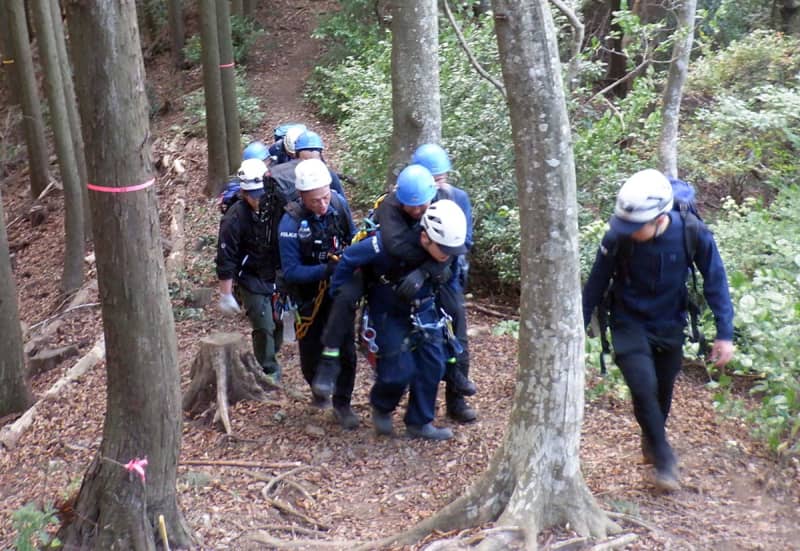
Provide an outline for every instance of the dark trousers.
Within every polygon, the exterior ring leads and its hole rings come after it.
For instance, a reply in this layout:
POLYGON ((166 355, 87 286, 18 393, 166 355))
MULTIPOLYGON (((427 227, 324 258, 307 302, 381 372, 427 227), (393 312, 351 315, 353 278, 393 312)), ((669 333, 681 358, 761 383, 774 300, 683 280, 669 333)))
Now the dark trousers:
POLYGON ((341 348, 352 342, 354 335, 354 318, 358 303, 364 293, 363 273, 359 270, 354 273, 352 279, 337 289, 325 327, 322 333, 322 345, 327 348, 341 348))
POLYGON ((612 338, 616 361, 631 392, 635 416, 644 437, 650 444, 657 469, 671 467, 676 460, 672 449, 666 438, 665 426, 670 410, 675 380, 682 366, 683 352, 682 354, 683 332, 664 336, 652 335, 639 326, 626 325, 612 327, 612 338))
MULTIPOLYGON (((370 393, 370 403, 380 412, 389 413, 397 407, 407 388, 410 392, 404 422, 408 425, 420 426, 430 422, 434 419, 436 397, 438 386, 443 374, 445 357, 443 347, 442 329, 431 331, 413 330, 407 316, 392 315, 386 312, 375 312, 375 305, 371 305, 370 311, 377 334, 376 339, 379 349, 377 363, 377 377, 370 393)), ((430 307, 423 313, 419 313, 424 323, 434 322, 439 317, 434 308, 430 307)))
MULTIPOLYGON (((301 323, 310 321, 305 334, 298 341, 301 369, 304 378, 310 386, 313 381, 322 355, 323 347, 321 335, 331 312, 333 301, 329 296, 325 295, 315 316, 311 319, 313 311, 313 301, 308 301, 299 305, 299 313, 301 317, 301 323)), ((340 347, 340 371, 336 380, 332 400, 334 406, 341 406, 350 404, 355 378, 356 355, 354 339, 354 326, 352 320, 345 328, 343 340, 340 347)))
POLYGON ((248 318, 251 324, 252 330, 251 335, 254 355, 266 373, 275 374, 279 377, 281 370, 276 357, 282 343, 282 324, 276 324, 273 318, 271 295, 258 294, 249 292, 246 288, 239 285, 238 289, 248 318))
MULTIPOLYGON (((451 282, 440 287, 438 293, 439 302, 444 311, 452 317, 453 331, 463 350, 460 354, 456 354, 450 343, 445 343, 445 354, 450 358, 455 357, 455 364, 449 363, 446 369, 457 369, 463 373, 464 377, 468 378, 470 365, 469 358, 466 313, 463 288, 456 282, 451 282)), ((445 377, 445 398, 448 409, 452 411, 458 401, 463 399, 462 395, 458 393, 453 389, 448 377, 445 377)))

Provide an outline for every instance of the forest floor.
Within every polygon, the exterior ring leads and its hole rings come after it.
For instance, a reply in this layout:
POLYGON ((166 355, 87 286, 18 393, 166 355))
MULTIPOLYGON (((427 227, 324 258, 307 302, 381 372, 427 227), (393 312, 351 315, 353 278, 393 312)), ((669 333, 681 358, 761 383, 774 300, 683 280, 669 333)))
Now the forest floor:
MULTIPOLYGON (((471 401, 480 414, 476 423, 458 426, 445 418, 440 396, 438 423, 454 428, 456 438, 443 443, 374 436, 369 417, 370 367, 360 360, 353 406, 362 422, 354 431, 343 431, 328 412, 311 407, 309 390, 301 378, 295 344, 283 346, 284 386, 265 403, 241 402, 231 409, 234 437, 225 437, 221 428, 185 419, 178 485, 182 509, 197 541, 196 549, 273 549, 267 538, 295 541, 295 549, 349 548, 406 528, 448 503, 483 473, 503 437, 513 399, 517 361, 517 343, 510 335, 493 336, 492 329, 501 319, 470 308, 472 372, 480 391, 471 401)), ((648 479, 649 468, 642 463, 636 426, 629 401, 605 396, 586 403, 581 458, 585 480, 604 509, 611 512, 624 531, 639 536, 625 549, 800 549, 800 465, 797 459, 777 459, 752 438, 743 423, 720 418, 714 410, 704 371, 687 368, 678 381, 668 433, 680 458, 682 489, 669 495, 657 493, 648 479)), ((187 177, 181 180, 162 170, 158 189, 163 231, 169 235, 169 214, 179 194, 186 196, 186 268, 173 295, 183 388, 189 383, 189 369, 202 336, 219 331, 250 332, 246 319, 225 319, 214 308, 216 297, 205 309, 193 306, 189 298, 198 289, 216 287, 213 265, 218 218, 217 201, 201 195, 205 180, 205 145, 202 139, 181 136, 180 96, 200 85, 199 68, 175 75, 165 55, 147 63, 148 75, 161 99, 168 99, 174 109, 153 122, 155 159, 167 154, 187 161, 187 177)), ((0 450, 0 549, 12 549, 15 535, 10 516, 26 503, 59 504, 74 494, 101 441, 105 404, 105 375, 102 362, 54 400, 43 403, 32 425, 12 450, 0 450)), ((59 283, 62 266, 62 196, 57 191, 41 199, 49 214, 45 223, 33 228, 24 215, 30 205, 23 162, 4 179, 3 198, 23 321, 30 326, 57 315, 62 325, 51 339, 50 346, 76 345, 83 356, 102 334, 99 308, 92 305, 66 313, 59 283)), ((252 93, 261 99, 267 115, 259 136, 268 141, 273 127, 285 121, 303 121, 323 134, 334 166, 338 146, 332 125, 319 119, 301 97, 304 83, 322 48, 309 37, 315 16, 335 3, 328 1, 262 2, 258 16, 268 33, 255 47, 247 66, 252 93)), ((37 398, 74 364, 74 358, 31 380, 37 398)), ((539 534, 540 548, 548 550, 577 537, 568 527, 539 534)), ((568 549, 591 549, 599 540, 575 540, 568 549)), ((474 301, 502 310, 486 297, 474 301)), ((471 289, 479 297, 492 296, 486 289, 471 289)), ((89 279, 95 277, 93 266, 87 261, 89 279)), ((98 302, 95 290, 88 303, 98 302)))

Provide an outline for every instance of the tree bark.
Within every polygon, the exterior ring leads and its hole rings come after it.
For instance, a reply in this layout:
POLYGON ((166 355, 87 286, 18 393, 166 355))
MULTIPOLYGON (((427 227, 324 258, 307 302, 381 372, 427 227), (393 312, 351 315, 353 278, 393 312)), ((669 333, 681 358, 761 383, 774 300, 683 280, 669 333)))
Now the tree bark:
POLYGON ((24 4, 23 0, 7 0, 4 4, 8 14, 12 41, 15 72, 19 80, 22 96, 23 123, 31 183, 31 194, 35 199, 44 191, 48 184, 49 176, 49 168, 48 150, 45 134, 38 89, 36 81, 24 4))
POLYGON ((3 352, 0 356, 0 417, 10 414, 24 411, 33 400, 26 379, 22 335, 18 308, 17 293, 11 266, 10 254, 5 219, 3 213, 2 197, 0 195, 0 348, 3 352))
POLYGON ((243 16, 246 17, 253 18, 255 13, 256 4, 257 4, 256 0, 244 0, 243 5, 243 16))
POLYGON ((220 61, 216 9, 214 0, 200 0, 198 4, 201 22, 200 34, 201 34, 204 93, 206 110, 206 133, 208 149, 208 171, 205 191, 207 195, 214 196, 220 192, 230 172, 230 167, 227 154, 227 141, 220 69, 220 61))
POLYGON ((96 261, 107 355, 106 414, 100 450, 85 474, 74 508, 77 516, 58 533, 65 548, 155 550, 159 514, 165 518, 171 546, 188 547, 192 539, 177 502, 176 481, 181 438, 180 381, 174 323, 167 289, 161 244, 155 186, 147 184, 153 179, 145 75, 133 0, 84 0, 70 3, 69 24, 75 53, 76 75, 85 143, 91 154, 87 160, 90 182, 119 192, 97 189, 89 193, 95 237, 96 261), (146 481, 127 471, 123 466, 134 458, 147 458, 146 481))
POLYGON ((601 536, 614 527, 592 497, 581 474, 579 455, 580 431, 583 416, 584 344, 580 296, 577 203, 574 162, 555 30, 547 0, 494 0, 495 28, 511 118, 521 223, 521 317, 519 341, 519 364, 514 402, 504 441, 493 458, 487 472, 463 496, 401 537, 387 540, 406 544, 433 530, 445 532, 492 521, 508 530, 486 538, 480 549, 509 549, 509 534, 522 535, 525 549, 535 549, 537 533, 548 527, 565 524, 580 533, 601 536))
POLYGON ((168 0, 167 4, 171 41, 171 47, 174 66, 177 69, 183 69, 184 63, 184 55, 183 50, 185 42, 185 30, 183 18, 183 4, 182 0, 168 0))
POLYGON ((233 48, 231 34, 231 18, 227 1, 217 2, 217 18, 220 59, 221 86, 225 121, 228 163, 231 170, 235 170, 240 164, 242 155, 241 142, 241 133, 238 112, 236 90, 236 72, 233 55, 233 48))
POLYGON ((408 162, 415 148, 422 143, 439 143, 441 139, 441 115, 438 54, 438 12, 436 0, 411 0, 407 2, 394 2, 391 6, 392 48, 391 52, 393 129, 387 177, 387 186, 393 186, 397 175, 408 162))
POLYGON ((800 0, 775 0, 773 6, 773 19, 775 26, 783 31, 784 33, 796 36, 800 35, 800 0))
POLYGON ((63 186, 65 217, 64 215, 65 233, 64 267, 62 274, 61 286, 64 293, 70 293, 80 288, 84 277, 84 217, 83 213, 82 184, 78 168, 77 155, 70 126, 64 80, 62 74, 55 34, 52 27, 51 4, 50 0, 34 0, 32 3, 39 47, 40 57, 46 76, 47 92, 50 115, 63 186))
POLYGON ((8 91, 9 105, 20 105, 20 101, 21 93, 15 65, 11 32, 11 18, 5 3, 0 3, 0 71, 2 71, 2 79, 5 87, 8 91))
POLYGON ((230 11, 229 9, 231 15, 242 17, 244 14, 244 7, 243 0, 231 0, 230 11))
POLYGON ((669 177, 678 178, 677 150, 680 108, 684 83, 687 77, 694 32, 694 23, 697 0, 683 0, 677 11, 677 23, 676 40, 673 47, 672 56, 669 72, 662 99, 662 124, 659 142, 659 157, 661 171, 669 177))

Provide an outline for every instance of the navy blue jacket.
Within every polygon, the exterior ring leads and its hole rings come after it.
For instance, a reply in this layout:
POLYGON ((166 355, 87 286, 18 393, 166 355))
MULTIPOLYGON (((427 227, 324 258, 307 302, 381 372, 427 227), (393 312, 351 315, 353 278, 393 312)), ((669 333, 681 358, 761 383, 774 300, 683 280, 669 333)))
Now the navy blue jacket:
MULTIPOLYGON (((654 333, 682 329, 686 326, 688 302, 687 279, 690 265, 684 242, 683 220, 678 211, 669 211, 670 223, 664 233, 648 242, 630 244, 630 254, 622 252, 619 242, 622 238, 610 229, 604 236, 589 277, 583 289, 583 309, 584 325, 588 326, 593 310, 599 306, 612 278, 611 299, 611 324, 631 322, 643 325, 646 330, 654 333)), ((720 340, 733 340, 733 310, 725 269, 712 234, 703 224, 699 233, 694 263, 703 277, 703 294, 714 315, 717 333, 716 338, 720 340)))

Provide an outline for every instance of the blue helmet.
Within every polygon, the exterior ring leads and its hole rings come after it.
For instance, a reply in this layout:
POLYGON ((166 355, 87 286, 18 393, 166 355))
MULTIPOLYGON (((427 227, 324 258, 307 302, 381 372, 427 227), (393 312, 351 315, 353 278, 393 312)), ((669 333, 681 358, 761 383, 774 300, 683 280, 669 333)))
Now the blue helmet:
POLYGON ((451 170, 452 166, 448 155, 442 147, 436 144, 423 144, 416 149, 412 157, 412 163, 419 164, 425 167, 435 176, 447 173, 451 170))
POLYGON ((402 170, 397 178, 396 195, 397 199, 404 205, 409 206, 420 206, 429 202, 436 196, 437 188, 433 177, 428 169, 419 164, 411 164, 402 170))
POLYGON ((247 145, 243 152, 243 160, 254 159, 258 159, 264 161, 269 157, 269 151, 267 146, 263 142, 259 141, 255 141, 247 145))
POLYGON ((304 131, 306 128, 305 124, 300 123, 285 123, 278 126, 274 129, 274 140, 277 141, 285 136, 290 127, 301 127, 304 131))
POLYGON ((320 135, 308 129, 297 138, 294 145, 296 153, 302 150, 317 150, 322 151, 324 148, 324 144, 320 135))

